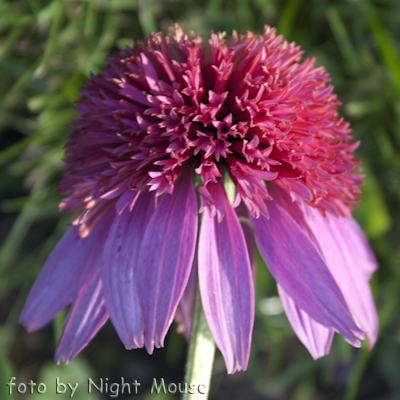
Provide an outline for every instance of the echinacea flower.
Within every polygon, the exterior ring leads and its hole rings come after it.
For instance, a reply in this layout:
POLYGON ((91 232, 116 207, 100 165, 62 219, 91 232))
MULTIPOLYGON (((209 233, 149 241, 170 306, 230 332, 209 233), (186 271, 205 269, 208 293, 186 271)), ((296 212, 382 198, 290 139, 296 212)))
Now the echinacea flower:
POLYGON ((253 240, 250 228, 243 220, 249 220, 260 253, 276 281, 283 306, 295 332, 315 359, 328 353, 334 331, 356 347, 367 337, 371 349, 377 337, 377 316, 368 282, 376 266, 376 261, 362 232, 351 216, 351 208, 357 203, 362 181, 359 164, 352 154, 359 143, 353 143, 348 124, 337 115, 338 100, 327 83, 330 78, 322 67, 314 68, 314 60, 301 60, 301 51, 266 26, 263 35, 233 35, 227 40, 214 33, 206 44, 197 35, 187 36, 176 26, 172 35, 164 37, 159 33, 110 57, 105 70, 89 79, 76 106, 81 117, 75 120, 66 147, 66 168, 59 192, 66 196, 60 205, 60 211, 81 212, 48 259, 29 295, 20 320, 31 331, 42 327, 66 306, 71 305, 56 352, 56 360, 69 361, 85 346, 109 317, 126 349, 146 347, 149 353, 162 345, 174 317, 189 334, 195 280, 198 279, 204 313, 215 341, 224 357, 229 374, 247 367, 254 316, 254 288, 252 262, 253 240), (226 185, 236 188, 234 201, 229 201, 226 185))

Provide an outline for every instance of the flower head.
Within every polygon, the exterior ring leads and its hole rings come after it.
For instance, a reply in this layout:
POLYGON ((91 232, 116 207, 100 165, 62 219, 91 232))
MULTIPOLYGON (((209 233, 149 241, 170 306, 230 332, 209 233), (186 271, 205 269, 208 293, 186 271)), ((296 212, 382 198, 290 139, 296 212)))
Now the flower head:
POLYGON ((357 203, 361 181, 358 162, 352 154, 359 143, 353 143, 348 124, 338 117, 336 108, 339 103, 323 67, 314 68, 314 60, 301 60, 301 51, 266 26, 263 35, 233 35, 227 40, 214 33, 206 44, 195 34, 191 38, 176 26, 172 35, 164 37, 159 33, 110 57, 104 71, 91 77, 81 92, 82 98, 77 104, 78 118, 66 144, 66 169, 59 191, 66 196, 59 206, 62 211, 81 212, 49 258, 30 294, 21 317, 22 323, 32 330, 42 326, 67 305, 71 306, 56 353, 56 359, 70 360, 83 348, 109 316, 126 348, 146 347, 149 352, 161 346, 174 316, 188 335, 194 282, 198 273, 202 302, 211 331, 231 373, 247 367, 254 315, 252 259, 253 244, 250 229, 238 216, 250 219, 258 249, 276 281, 285 310, 296 333, 315 358, 328 353, 333 333, 338 332, 355 347, 366 335, 371 347, 376 340, 377 319, 368 281, 376 266, 376 261, 361 231, 351 217, 351 207, 357 203), (224 186, 228 180, 234 185, 236 197, 231 205, 224 186), (203 217, 198 234, 198 213, 203 217))

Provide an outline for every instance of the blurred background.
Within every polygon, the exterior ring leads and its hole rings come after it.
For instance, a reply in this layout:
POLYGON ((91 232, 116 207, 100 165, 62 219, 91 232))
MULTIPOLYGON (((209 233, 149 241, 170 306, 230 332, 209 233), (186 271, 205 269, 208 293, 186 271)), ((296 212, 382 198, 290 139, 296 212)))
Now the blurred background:
MULTIPOLYGON (((68 133, 67 126, 75 116, 74 105, 79 90, 90 74, 99 72, 105 66, 104 57, 154 31, 167 31, 177 21, 184 30, 192 30, 208 37, 211 30, 244 33, 248 29, 261 34, 264 23, 278 28, 278 33, 301 46, 307 57, 316 57, 316 65, 324 65, 343 104, 339 112, 352 126, 354 138, 363 142, 357 151, 366 175, 360 204, 354 214, 369 238, 381 266, 371 282, 380 318, 379 339, 373 351, 353 348, 336 335, 329 356, 314 361, 293 333, 277 297, 275 282, 258 258, 256 286, 256 316, 249 370, 228 377, 221 354, 216 355, 210 399, 285 400, 317 400, 352 399, 379 400, 400 399, 400 86, 400 2, 396 0, 42 0, 0 0, 0 399, 54 399, 56 378, 65 383, 80 383, 73 399, 101 400, 110 398, 109 394, 87 391, 88 377, 98 384, 100 378, 113 382, 137 380, 141 385, 136 396, 118 395, 119 399, 178 399, 179 395, 150 395, 151 380, 164 378, 165 382, 182 382, 187 344, 173 325, 167 337, 166 346, 150 356, 143 350, 126 351, 109 322, 82 353, 68 365, 56 366, 53 360, 55 346, 66 313, 60 313, 51 325, 30 335, 16 322, 28 292, 48 255, 67 228, 71 218, 58 212, 59 197, 56 188, 63 165, 63 149, 68 133), (33 381, 47 384, 47 393, 10 396, 6 384, 13 375, 17 383, 33 381)), ((55 397, 69 399, 70 389, 55 397)))

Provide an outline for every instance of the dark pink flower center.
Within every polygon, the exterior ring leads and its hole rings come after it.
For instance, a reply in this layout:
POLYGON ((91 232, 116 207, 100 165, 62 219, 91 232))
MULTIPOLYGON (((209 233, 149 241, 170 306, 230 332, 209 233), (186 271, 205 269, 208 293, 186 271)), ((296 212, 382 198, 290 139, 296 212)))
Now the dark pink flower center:
POLYGON ((77 109, 82 116, 76 120, 67 144, 67 169, 60 185, 60 193, 68 195, 61 204, 61 209, 69 208, 73 212, 86 209, 77 222, 83 224, 82 235, 86 235, 105 212, 116 204, 134 202, 136 191, 153 190, 159 195, 173 192, 174 182, 181 171, 192 171, 200 177, 199 191, 203 206, 218 210, 218 200, 214 195, 213 184, 227 174, 236 186, 237 193, 236 204, 242 199, 253 216, 267 215, 268 185, 277 184, 295 199, 337 215, 349 215, 350 207, 357 201, 361 179, 353 152, 359 143, 352 143, 348 123, 338 118, 336 109, 339 104, 330 86, 326 86, 329 77, 322 67, 313 68, 313 60, 300 61, 301 53, 294 43, 289 44, 267 26, 262 36, 248 32, 245 36, 234 35, 226 41, 213 33, 206 47, 196 35, 191 40, 176 27, 173 36, 154 35, 143 44, 122 51, 110 58, 104 72, 91 77, 81 92, 83 99, 78 102, 77 109))

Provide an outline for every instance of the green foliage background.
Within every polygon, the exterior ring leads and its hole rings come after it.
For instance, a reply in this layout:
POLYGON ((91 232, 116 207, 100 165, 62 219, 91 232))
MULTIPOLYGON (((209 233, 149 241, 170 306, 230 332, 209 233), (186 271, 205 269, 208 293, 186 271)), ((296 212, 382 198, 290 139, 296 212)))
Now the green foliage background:
MULTIPOLYGON (((261 304, 277 295, 273 280, 262 265, 257 268, 257 312, 249 371, 226 378, 221 356, 216 358, 211 399, 290 399, 297 400, 320 399, 400 399, 400 393, 400 150, 400 2, 396 0, 72 0, 0 0, 0 352, 0 398, 9 398, 5 384, 12 375, 19 381, 53 382, 56 375, 75 383, 84 376, 94 377, 118 364, 114 349, 122 346, 114 334, 105 345, 109 352, 91 344, 71 365, 58 367, 52 362, 53 339, 59 335, 63 314, 56 318, 52 328, 29 335, 18 325, 17 319, 29 289, 48 255, 66 229, 69 217, 58 213, 59 198, 55 188, 62 170, 63 147, 68 134, 67 126, 76 115, 73 108, 78 92, 91 72, 100 72, 106 56, 154 31, 168 32, 168 27, 177 22, 186 30, 193 30, 208 37, 210 30, 245 33, 247 29, 260 33, 264 24, 276 26, 280 34, 300 45, 308 57, 315 56, 317 65, 323 65, 330 74, 337 94, 343 103, 340 112, 351 123, 354 137, 363 143, 356 153, 362 161, 366 177, 360 204, 354 214, 368 236, 381 265, 371 282, 380 318, 379 342, 370 353, 366 349, 354 350, 339 338, 335 339, 330 356, 314 362, 295 336, 283 313, 268 316, 261 304)), ((163 362, 171 368, 181 370, 185 342, 171 329, 163 362)), ((51 393, 31 398, 46 400, 54 398, 51 393)), ((85 398, 94 400, 101 397, 86 392, 85 398)), ((149 395, 144 393, 133 398, 150 399, 149 395)), ((129 357, 136 358, 136 352, 130 352, 129 357)))

